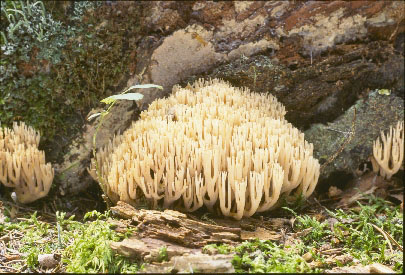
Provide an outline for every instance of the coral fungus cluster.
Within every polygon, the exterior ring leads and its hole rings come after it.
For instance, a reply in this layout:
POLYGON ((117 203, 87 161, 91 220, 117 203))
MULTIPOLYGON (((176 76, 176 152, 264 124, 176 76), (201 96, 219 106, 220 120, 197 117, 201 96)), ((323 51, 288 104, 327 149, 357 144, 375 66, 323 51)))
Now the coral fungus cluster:
POLYGON ((54 175, 54 171, 50 163, 45 164, 45 156, 44 152, 38 150, 38 146, 40 139, 40 135, 31 127, 26 126, 23 121, 19 125, 14 121, 13 129, 5 128, 0 128, 0 182, 9 187, 13 187, 16 193, 18 201, 22 203, 28 203, 34 201, 47 195, 53 180, 54 175))
MULTIPOLYGON (((232 87, 226 82, 219 80, 200 80, 184 88, 175 85, 171 97, 154 101, 147 110, 141 113, 141 118, 122 134, 117 136, 104 148, 99 151, 96 156, 100 169, 102 183, 107 187, 107 194, 114 203, 120 200, 135 204, 138 199, 143 196, 152 201, 156 205, 162 203, 165 208, 173 204, 186 211, 194 211, 204 205, 210 210, 219 209, 223 215, 237 219, 273 208, 282 194, 310 196, 318 181, 320 166, 318 162, 313 156, 313 146, 304 140, 304 135, 285 120, 285 108, 273 95, 253 93, 246 88, 241 89, 232 87)), ((97 180, 94 159, 89 173, 97 180)))
POLYGON ((391 126, 386 136, 382 130, 381 134, 381 138, 382 142, 380 142, 380 138, 376 139, 373 144, 373 156, 371 160, 373 167, 373 171, 377 173, 380 172, 380 175, 390 180, 393 174, 397 173, 403 164, 404 156, 404 121, 398 121, 396 127, 394 128, 391 126))

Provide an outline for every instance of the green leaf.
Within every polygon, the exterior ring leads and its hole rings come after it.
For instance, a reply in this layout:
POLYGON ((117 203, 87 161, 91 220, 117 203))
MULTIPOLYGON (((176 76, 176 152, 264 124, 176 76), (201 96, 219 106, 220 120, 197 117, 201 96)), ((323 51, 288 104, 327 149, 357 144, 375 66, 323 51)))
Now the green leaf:
POLYGON ((112 103, 116 100, 139 100, 143 98, 143 95, 139 93, 127 93, 129 94, 124 94, 114 95, 106 98, 100 101, 107 104, 111 104, 112 103))

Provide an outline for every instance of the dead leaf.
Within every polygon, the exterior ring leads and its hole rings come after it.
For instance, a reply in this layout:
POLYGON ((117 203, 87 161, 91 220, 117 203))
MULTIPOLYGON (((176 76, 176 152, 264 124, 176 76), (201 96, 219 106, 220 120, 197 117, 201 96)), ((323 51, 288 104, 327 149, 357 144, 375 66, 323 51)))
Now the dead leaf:
POLYGON ((338 238, 334 237, 331 238, 331 243, 336 245, 340 243, 340 240, 338 238))
POLYGON ((374 193, 379 187, 386 188, 386 182, 383 177, 382 177, 370 172, 354 180, 350 183, 351 187, 344 191, 341 195, 341 199, 337 205, 338 208, 348 207, 353 203, 361 199, 366 195, 374 193))
POLYGON ((353 261, 353 257, 352 256, 347 254, 341 255, 336 256, 335 254, 333 255, 332 255, 324 261, 328 265, 336 265, 338 262, 344 265, 348 263, 353 261))
POLYGON ((321 222, 325 220, 325 216, 321 213, 315 213, 317 214, 313 215, 313 219, 314 217, 317 221, 321 222))
POLYGON ((390 194, 390 197, 392 197, 402 202, 401 204, 403 205, 404 199, 404 194, 402 193, 400 194, 390 194))
POLYGON ((324 251, 327 250, 332 249, 332 245, 330 243, 327 243, 323 244, 320 248, 319 247, 320 251, 324 251))
POLYGON ((5 254, 4 256, 8 262, 9 261, 17 260, 21 259, 21 255, 17 254, 9 255, 10 254, 5 254))
POLYGON ((339 196, 340 195, 344 192, 343 191, 335 186, 330 186, 329 190, 328 191, 328 195, 330 198, 339 196))
POLYGON ((296 238, 300 237, 304 237, 310 233, 313 229, 311 226, 310 228, 308 228, 294 234, 293 237, 296 238))
POLYGON ((241 233, 241 240, 246 240, 253 239, 257 238, 261 240, 277 240, 281 239, 281 235, 273 231, 271 231, 261 227, 257 227, 255 231, 248 231, 242 230, 241 233))

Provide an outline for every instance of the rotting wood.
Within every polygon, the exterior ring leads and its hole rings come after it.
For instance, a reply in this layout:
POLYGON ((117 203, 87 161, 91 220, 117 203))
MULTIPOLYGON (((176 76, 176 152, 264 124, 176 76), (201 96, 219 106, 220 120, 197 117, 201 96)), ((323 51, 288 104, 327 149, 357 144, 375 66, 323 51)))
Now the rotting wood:
MULTIPOLYGON (((120 242, 113 242, 109 245, 117 253, 127 257, 134 258, 148 262, 158 262, 159 252, 162 247, 166 247, 166 251, 168 260, 175 256, 180 256, 186 254, 192 255, 198 253, 203 246, 212 243, 224 243, 233 244, 241 241, 241 228, 232 228, 214 225, 194 220, 188 218, 186 214, 171 210, 159 211, 154 210, 136 209, 130 205, 120 201, 115 206, 111 208, 112 212, 120 217, 131 221, 132 226, 136 226, 136 230, 131 237, 120 242)), ((128 222, 113 222, 117 230, 122 231, 126 223, 129 226, 128 222)))
POLYGON ((189 219, 187 215, 173 210, 158 211, 154 210, 137 209, 119 200, 116 206, 111 208, 114 214, 124 218, 131 219, 133 224, 136 225, 137 230, 136 234, 141 238, 154 238, 192 248, 202 247, 211 243, 226 243, 230 244, 241 241, 241 229, 219 226, 189 219))
POLYGON ((226 219, 216 218, 210 220, 217 225, 226 227, 239 228, 246 231, 255 231, 259 227, 265 228, 267 230, 280 231, 282 228, 287 229, 291 229, 291 220, 284 218, 272 218, 265 220, 256 218, 248 217, 241 220, 226 219))
POLYGON ((266 230, 265 228, 261 227, 257 227, 255 231, 244 231, 244 229, 241 233, 241 238, 243 241, 246 240, 255 239, 257 238, 261 240, 273 240, 273 241, 281 239, 281 235, 273 231, 266 230))
POLYGON ((249 218, 239 221, 224 219, 220 219, 210 220, 206 222, 197 219, 196 217, 172 210, 159 211, 153 210, 137 209, 125 202, 119 201, 116 206, 111 208, 112 212, 116 215, 127 220, 119 222, 110 222, 116 226, 117 231, 123 232, 125 226, 131 226, 137 228, 131 237, 120 242, 115 242, 111 243, 112 249, 118 253, 127 257, 136 258, 150 262, 156 261, 159 253, 159 249, 166 247, 168 258, 185 254, 195 254, 203 247, 208 244, 217 243, 223 243, 234 245, 245 240, 257 238, 268 240, 278 240, 282 236, 273 230, 279 231, 281 227, 289 226, 290 222, 286 219, 276 219, 268 221, 264 221, 259 219, 249 218))
POLYGON ((164 247, 166 248, 167 258, 170 259, 175 256, 180 256, 184 254, 193 254, 198 253, 201 249, 191 248, 187 248, 180 245, 165 241, 157 239, 149 238, 141 238, 135 235, 129 238, 124 240, 120 242, 112 242, 110 245, 111 248, 119 254, 129 258, 133 258, 147 262, 157 262, 159 257, 159 253, 160 249, 164 247))

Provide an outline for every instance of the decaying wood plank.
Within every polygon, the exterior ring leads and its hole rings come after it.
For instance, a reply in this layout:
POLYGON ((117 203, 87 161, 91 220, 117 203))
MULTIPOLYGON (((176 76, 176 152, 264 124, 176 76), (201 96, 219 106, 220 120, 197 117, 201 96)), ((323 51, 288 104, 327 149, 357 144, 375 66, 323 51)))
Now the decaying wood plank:
POLYGON ((246 240, 255 239, 257 238, 261 240, 273 240, 275 241, 281 239, 282 235, 273 231, 270 231, 262 227, 257 227, 255 231, 248 231, 242 230, 241 233, 241 238, 243 241, 246 240))
POLYGON ((116 206, 111 208, 113 212, 122 217, 131 218, 133 223, 137 229, 137 235, 141 238, 145 237, 158 239, 179 244, 185 247, 195 248, 204 246, 211 243, 228 243, 230 244, 241 241, 241 228, 232 228, 209 224, 189 219, 187 215, 173 210, 157 211, 153 210, 137 209, 123 202, 119 201, 116 206))
MULTIPOLYGON (((131 220, 131 225, 136 227, 136 230, 131 237, 120 242, 113 242, 109 245, 116 252, 127 257, 139 259, 148 262, 153 262, 157 261, 159 251, 162 247, 166 247, 166 252, 169 260, 173 257, 188 254, 192 255, 199 252, 205 245, 212 243, 222 243, 235 244, 241 241, 241 229, 220 226, 189 219, 186 214, 171 210, 160 211, 140 209, 136 209, 130 205, 120 201, 111 209, 113 213, 125 219, 131 220)), ((118 223, 114 223, 117 229, 122 231, 123 222, 118 223)))
POLYGON ((244 230, 251 231, 258 226, 273 230, 277 230, 278 232, 281 228, 288 229, 286 228, 291 228, 291 222, 289 219, 283 218, 273 218, 266 220, 262 220, 250 217, 249 218, 245 218, 239 221, 233 220, 221 220, 217 218, 213 219, 216 223, 218 225, 233 227, 239 227, 243 229, 244 230))
POLYGON ((149 238, 139 238, 139 236, 134 235, 129 238, 124 240, 120 242, 113 242, 109 245, 114 251, 126 257, 133 258, 147 262, 154 262, 158 261, 159 253, 160 249, 164 247, 166 248, 167 258, 170 259, 175 256, 180 256, 184 254, 193 254, 198 253, 201 249, 188 248, 169 242, 157 239, 149 238))
MULTIPOLYGON (((111 243, 111 248, 121 255, 151 262, 156 261, 159 251, 162 247, 166 247, 168 258, 188 253, 193 254, 207 244, 216 243, 226 243, 232 245, 239 243, 244 240, 257 238, 267 240, 277 240, 282 236, 269 228, 274 230, 277 226, 284 227, 289 221, 285 219, 276 219, 273 221, 265 221, 249 218, 241 221, 225 220, 213 222, 213 220, 203 221, 199 220, 191 215, 172 210, 157 211, 153 210, 137 209, 125 202, 119 201, 116 206, 111 208, 113 213, 125 219, 130 220, 130 225, 136 227, 136 230, 130 238, 119 242, 115 242, 111 243)), ((117 225, 117 230, 122 230, 122 224, 117 225)))

